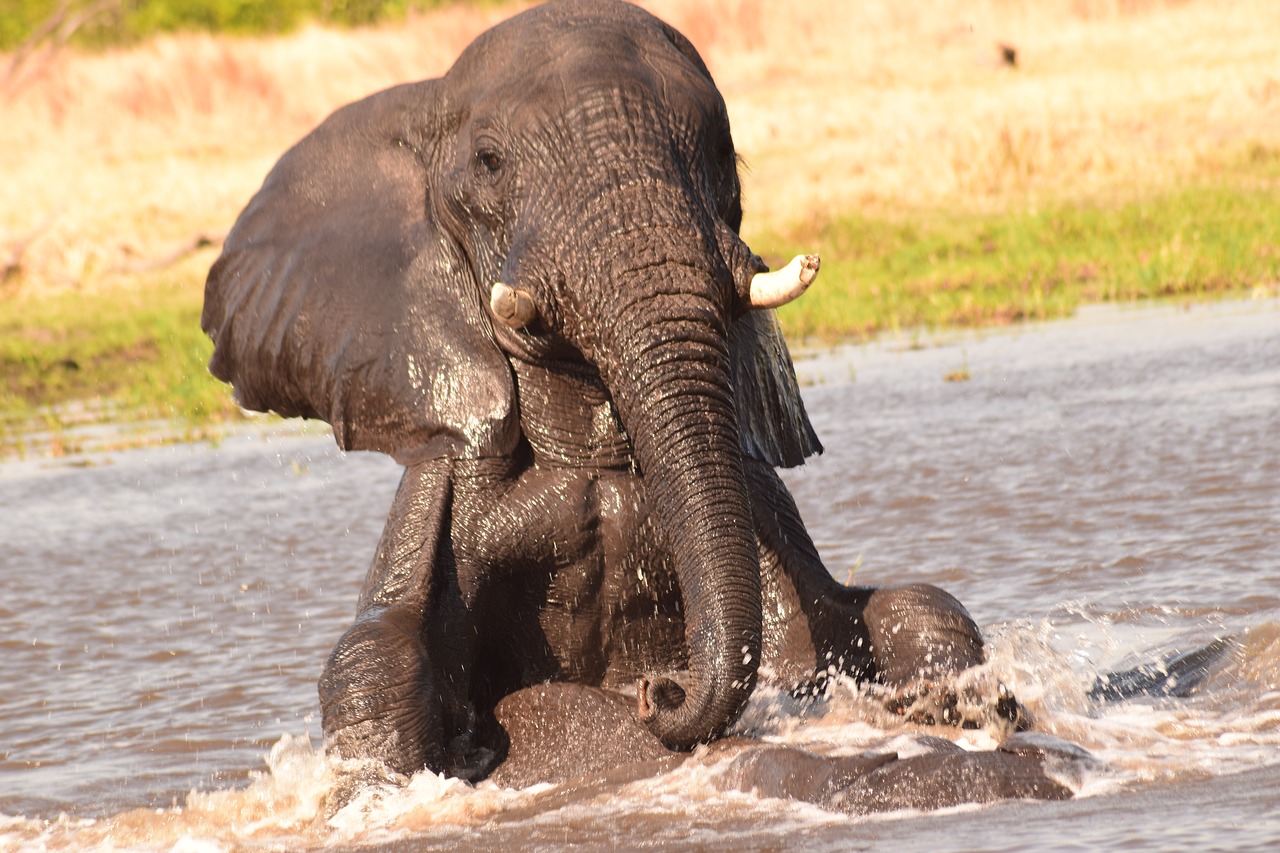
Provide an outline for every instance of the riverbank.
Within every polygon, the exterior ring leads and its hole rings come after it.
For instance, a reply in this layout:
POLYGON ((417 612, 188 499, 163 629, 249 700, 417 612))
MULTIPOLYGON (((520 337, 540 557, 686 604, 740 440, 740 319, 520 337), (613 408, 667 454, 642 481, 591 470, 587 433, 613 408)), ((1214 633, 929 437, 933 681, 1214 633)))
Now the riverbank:
MULTIPOLYGON (((998 323, 1066 315, 1085 302, 1274 292, 1280 269, 1280 90, 1273 54, 1280 29, 1265 0, 1047 0, 1030 6, 997 0, 955 4, 928 0, 905 12, 889 1, 813 7, 798 0, 654 0, 646 4, 697 43, 724 94, 745 168, 746 238, 773 263, 801 250, 824 254, 821 283, 780 317, 791 338, 828 340, 905 329, 998 323)), ((419 14, 393 26, 339 32, 312 27, 282 38, 167 36, 128 50, 54 56, 0 85, 6 116, 0 140, 14 167, 0 188, 0 454, 72 452, 74 425, 172 419, 190 432, 242 415, 205 369, 211 346, 198 329, 203 278, 222 236, 280 152, 339 104, 399 81, 438 75, 476 34, 517 9, 485 5, 419 14)))
POLYGON ((779 312, 789 339, 832 341, 906 330, 992 325, 1069 316, 1082 304, 1166 298, 1188 301, 1225 297, 1265 297, 1280 292, 1280 158, 1268 149, 1217 166, 1215 180, 1191 179, 1184 184, 1074 201, 1048 199, 1024 208, 988 213, 945 209, 919 210, 894 219, 853 212, 793 229, 780 240, 798 251, 807 246, 820 246, 825 261, 819 285, 779 312))

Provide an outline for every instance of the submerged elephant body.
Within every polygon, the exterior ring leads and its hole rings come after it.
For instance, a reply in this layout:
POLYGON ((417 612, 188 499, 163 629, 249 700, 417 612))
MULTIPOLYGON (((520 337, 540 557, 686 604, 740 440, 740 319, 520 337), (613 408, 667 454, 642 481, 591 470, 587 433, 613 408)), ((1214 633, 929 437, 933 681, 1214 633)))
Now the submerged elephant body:
MULTIPOLYGON (((646 500, 643 478, 631 471, 525 467, 444 459, 408 467, 359 603, 360 619, 337 645, 320 684, 325 731, 338 755, 376 758, 406 774, 424 766, 475 779, 503 758, 501 727, 489 712, 507 695, 530 685, 558 679, 631 692, 649 673, 679 671, 687 665, 685 614, 674 560, 659 541, 646 500), (370 696, 384 696, 389 675, 412 671, 416 713, 413 724, 440 732, 409 752, 401 715, 369 710, 370 696), (390 648, 410 657, 389 665, 390 648)), ((885 634, 905 618, 916 620, 914 675, 953 671, 982 661, 981 639, 968 616, 951 597, 931 587, 911 586, 877 590, 841 587, 828 577, 804 536, 774 527, 761 533, 762 665, 793 689, 813 688, 834 669, 866 678, 907 668, 907 659, 878 662, 861 614, 870 608, 874 630, 885 634), (795 536, 783 558, 769 545, 795 536)), ((785 511, 788 506, 764 501, 780 484, 771 468, 755 465, 751 469, 761 492, 752 496, 759 516, 785 511)))
POLYGON ((668 751, 639 724, 624 697, 577 684, 551 683, 523 689, 504 698, 495 711, 506 737, 508 754, 491 779, 501 785, 520 788, 549 783, 558 787, 530 807, 544 808, 584 797, 608 796, 625 784, 656 776, 690 761, 707 768, 707 779, 719 790, 752 793, 762 797, 808 802, 848 814, 866 814, 907 809, 925 810, 1008 799, 1062 800, 1073 796, 1067 782, 1075 783, 1098 763, 1081 748, 1045 735, 1012 734, 995 750, 967 751, 948 740, 932 736, 916 737, 910 756, 887 751, 829 757, 791 746, 738 737, 723 739, 690 755, 668 751))
POLYGON ((424 768, 478 780, 502 760, 506 741, 493 709, 509 694, 550 679, 634 692, 638 720, 663 748, 683 750, 718 739, 739 716, 763 669, 789 689, 805 690, 834 672, 900 686, 982 662, 982 637, 961 605, 932 586, 885 590, 839 585, 824 566, 775 467, 796 465, 819 451, 772 308, 807 288, 818 268, 813 255, 773 274, 739 237, 742 209, 736 157, 723 101, 692 44, 666 24, 626 3, 560 0, 518 15, 478 38, 443 78, 393 88, 342 108, 283 156, 239 219, 209 275, 202 324, 216 344, 210 368, 247 408, 328 420, 342 448, 383 451, 407 466, 350 628, 338 642, 320 680, 324 730, 335 755, 379 761, 407 774, 424 768))

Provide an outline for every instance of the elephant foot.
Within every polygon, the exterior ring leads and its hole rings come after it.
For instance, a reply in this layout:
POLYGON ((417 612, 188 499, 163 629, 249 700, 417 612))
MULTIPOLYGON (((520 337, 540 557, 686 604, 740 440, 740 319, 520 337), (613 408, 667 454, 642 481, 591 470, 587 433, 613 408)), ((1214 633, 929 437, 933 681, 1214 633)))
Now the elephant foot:
POLYGON ((977 626, 963 606, 953 596, 938 588, 924 583, 876 589, 868 600, 863 615, 870 638, 878 677, 885 684, 900 686, 921 679, 946 677, 985 662, 984 643, 977 626))
POLYGON ((327 755, 342 762, 373 762, 406 777, 426 768, 470 781, 483 777, 497 761, 497 752, 474 743, 475 719, 471 710, 446 707, 448 697, 439 690, 440 679, 436 676, 419 634, 417 615, 405 609, 372 607, 365 611, 340 639, 328 660, 318 684, 327 755))
POLYGON ((985 729, 1003 735, 1026 731, 1033 725, 1030 715, 1003 683, 996 682, 994 694, 979 683, 960 684, 955 681, 919 679, 894 692, 883 704, 890 713, 910 723, 926 726, 943 725, 969 730, 985 729))
POLYGON ((319 810, 326 822, 356 801, 364 794, 372 790, 401 788, 409 784, 410 777, 393 770, 384 763, 377 760, 358 760, 347 759, 336 761, 330 765, 332 781, 322 797, 319 810))

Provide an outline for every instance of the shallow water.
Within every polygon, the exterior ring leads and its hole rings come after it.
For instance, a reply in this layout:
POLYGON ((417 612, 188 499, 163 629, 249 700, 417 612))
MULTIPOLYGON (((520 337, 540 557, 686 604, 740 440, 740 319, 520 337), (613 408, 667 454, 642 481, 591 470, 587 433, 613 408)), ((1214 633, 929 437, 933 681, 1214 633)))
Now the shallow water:
MULTIPOLYGON (((1274 849, 1280 839, 1280 306, 1275 300, 1190 308, 1090 309, 1072 321, 950 337, 920 348, 894 341, 818 354, 800 363, 809 410, 828 453, 786 478, 834 576, 868 584, 935 581, 963 600, 991 639, 991 668, 1030 706, 1039 726, 1088 747, 1104 763, 1067 803, 1011 803, 938 812, 853 819, 802 805, 714 791, 708 768, 689 768, 594 797, 557 802, 552 791, 509 792, 421 775, 406 789, 374 789, 328 820, 321 803, 332 780, 320 750, 315 680, 330 646, 347 626, 400 471, 384 457, 336 452, 330 438, 272 430, 245 431, 214 447, 196 445, 0 464, 0 849, 107 847, 195 850, 413 845, 415 850, 467 845, 532 849, 641 843, 656 847, 851 849, 893 844, 911 849, 1274 849), (1228 633, 1241 643, 1196 695, 1094 706, 1085 696, 1096 674, 1187 650, 1228 633), (943 381, 965 367, 969 381, 943 381)), ((747 732, 824 751, 910 746, 909 736, 868 719, 865 699, 840 686, 826 702, 809 710, 762 690, 739 725, 747 732)), ((984 749, 994 743, 980 731, 961 742, 984 749)))

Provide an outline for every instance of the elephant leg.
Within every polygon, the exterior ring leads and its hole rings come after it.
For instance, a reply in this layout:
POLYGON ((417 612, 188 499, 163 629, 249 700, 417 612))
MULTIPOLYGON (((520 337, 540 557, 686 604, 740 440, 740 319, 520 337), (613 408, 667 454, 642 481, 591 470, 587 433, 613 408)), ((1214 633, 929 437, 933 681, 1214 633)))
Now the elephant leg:
POLYGON ((954 597, 939 588, 924 583, 877 589, 869 598, 864 614, 876 664, 877 680, 891 691, 885 707, 908 722, 924 725, 942 724, 971 729, 990 727, 1007 732, 1026 730, 1030 725, 1030 717, 1003 683, 985 677, 963 678, 960 674, 985 662, 984 645, 978 628, 963 606, 954 597))
POLYGON ((799 690, 816 688, 829 675, 844 674, 863 680, 876 676, 876 662, 863 613, 874 590, 866 587, 847 587, 834 580, 827 571, 795 507, 793 499, 771 466, 750 460, 744 466, 751 495, 761 570, 763 625, 762 662, 783 685, 799 690))
POLYGON ((443 770, 450 766, 443 735, 445 727, 439 681, 421 639, 421 613, 407 607, 387 608, 375 607, 366 609, 340 639, 328 659, 318 684, 327 752, 340 759, 377 761, 394 771, 408 776, 423 768, 443 770))
POLYGON ((879 588, 844 586, 831 577, 804 527, 794 502, 775 470, 761 462, 747 465, 761 563, 765 621, 764 662, 783 683, 795 689, 818 689, 826 676, 841 674, 890 687, 889 709, 913 722, 928 724, 974 725, 976 720, 1020 727, 1026 720, 1014 697, 998 685, 992 697, 958 696, 953 681, 957 674, 986 661, 980 631, 964 607, 944 590, 921 584, 879 588))
POLYGON ((871 640, 879 679, 886 684, 903 686, 917 679, 944 677, 984 662, 983 641, 978 628, 964 607, 953 596, 938 588, 924 583, 877 589, 866 602, 864 617, 871 640))
POLYGON ((460 599, 449 539, 452 465, 448 459, 437 459, 406 469, 359 600, 357 621, 342 635, 327 661, 318 684, 327 751, 340 759, 374 760, 406 776, 425 768, 469 779, 481 777, 494 764, 493 752, 474 745, 475 715, 469 701, 467 664, 472 656, 470 631, 462 630, 468 614, 460 599))

